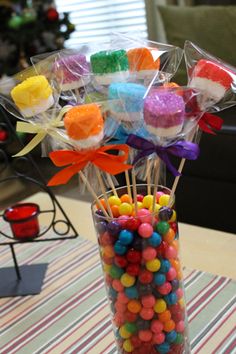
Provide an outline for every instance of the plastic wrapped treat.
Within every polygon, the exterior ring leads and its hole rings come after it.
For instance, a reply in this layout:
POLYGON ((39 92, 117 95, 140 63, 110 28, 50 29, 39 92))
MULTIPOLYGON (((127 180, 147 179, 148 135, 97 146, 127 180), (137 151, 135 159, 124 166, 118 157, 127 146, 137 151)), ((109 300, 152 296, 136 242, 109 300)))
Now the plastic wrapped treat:
POLYGON ((11 91, 11 96, 15 104, 20 111, 23 116, 27 118, 32 117, 39 114, 44 112, 50 108, 54 103, 53 92, 51 87, 48 81, 45 76, 41 75, 36 75, 38 76, 33 76, 28 78, 21 83, 15 86, 11 91))
POLYGON ((84 54, 77 53, 65 55, 64 56, 63 51, 59 59, 56 61, 54 66, 55 74, 59 79, 60 83, 61 91, 66 91, 71 90, 78 89, 85 86, 89 83, 90 79, 90 72, 89 65, 86 58, 84 54))
POLYGON ((124 122, 129 123, 135 122, 137 123, 142 121, 143 113, 143 109, 144 97, 147 89, 142 85, 134 83, 112 83, 109 87, 108 91, 109 107, 110 105, 111 116, 115 119, 120 122, 124 122))
POLYGON ((123 48, 118 50, 105 50, 92 54, 90 58, 91 70, 94 76, 95 82, 100 85, 108 85, 113 82, 126 81, 129 76, 129 66, 127 53, 123 48))
POLYGON ((177 70, 181 61, 183 53, 182 49, 175 46, 156 42, 145 39, 138 38, 136 33, 134 34, 127 34, 115 33, 113 37, 112 44, 113 47, 120 47, 125 49, 127 53, 129 65, 130 75, 129 81, 138 83, 140 82, 147 86, 150 84, 161 85, 164 83, 169 81, 173 77, 177 70))
POLYGON ((160 69, 160 59, 159 54, 157 49, 153 48, 150 48, 142 47, 140 48, 135 48, 128 50, 127 55, 128 55, 129 65, 130 71, 135 74, 136 74, 138 79, 140 79, 153 78, 158 70, 160 69))
POLYGON ((154 91, 147 96, 145 100, 144 107, 144 120, 147 130, 152 134, 161 138, 174 137, 181 132, 183 126, 185 115, 185 103, 183 99, 180 95, 169 90, 160 90, 158 91, 154 91))
POLYGON ((235 86, 236 80, 236 69, 223 62, 223 61, 215 57, 204 51, 191 42, 186 41, 185 46, 185 58, 188 75, 188 86, 198 89, 202 91, 202 95, 198 97, 199 106, 201 110, 216 112, 236 104, 235 86))
POLYGON ((94 103, 89 104, 72 107, 65 115, 64 120, 64 124, 67 134, 70 139, 71 143, 77 148, 82 149, 86 149, 95 148, 99 145, 102 140, 104 136, 104 124, 102 114, 100 109, 98 105, 94 103))

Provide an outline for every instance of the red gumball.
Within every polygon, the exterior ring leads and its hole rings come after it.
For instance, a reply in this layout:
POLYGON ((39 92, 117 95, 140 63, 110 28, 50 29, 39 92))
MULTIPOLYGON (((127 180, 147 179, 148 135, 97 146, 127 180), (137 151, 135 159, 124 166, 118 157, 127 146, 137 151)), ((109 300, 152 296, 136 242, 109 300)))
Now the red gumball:
POLYGON ((175 314, 181 311, 181 308, 179 304, 174 304, 169 306, 169 311, 173 314, 175 314))
POLYGON ((137 319, 137 314, 131 312, 127 310, 127 312, 126 310, 124 317, 125 315, 125 320, 128 322, 135 322, 137 319))
POLYGON ((105 281, 108 286, 112 286, 111 285, 113 281, 113 278, 108 274, 106 274, 105 281))
POLYGON ((174 322, 178 322, 183 320, 184 318, 184 313, 180 311, 176 312, 178 313, 173 313, 172 316, 172 320, 173 318, 174 322))
POLYGON ((135 263, 131 264, 127 264, 129 265, 126 267, 126 273, 127 273, 132 276, 136 276, 139 275, 140 271, 140 265, 135 263))
POLYGON ((125 257, 123 256, 116 255, 114 258, 114 262, 118 267, 122 268, 126 267, 128 263, 125 257))
POLYGON ((168 248, 168 243, 164 241, 162 241, 160 245, 157 248, 156 246, 157 255, 158 259, 160 257, 164 257, 165 253, 168 248))
POLYGON ((150 284, 152 282, 153 278, 153 273, 149 271, 144 269, 144 270, 141 271, 139 277, 139 281, 143 284, 150 284))
POLYGON ((137 194, 137 200, 138 202, 142 202, 144 197, 143 195, 139 194, 137 194))
POLYGON ((129 229, 127 230, 133 231, 137 230, 141 223, 142 222, 138 219, 133 217, 130 217, 125 224, 126 229, 129 229))
POLYGON ((171 226, 169 227, 173 229, 175 233, 178 231, 178 226, 176 222, 171 222, 169 225, 171 226))
POLYGON ((141 263, 142 255, 142 253, 134 249, 131 249, 127 252, 126 257, 128 261, 128 262, 133 263, 141 263))

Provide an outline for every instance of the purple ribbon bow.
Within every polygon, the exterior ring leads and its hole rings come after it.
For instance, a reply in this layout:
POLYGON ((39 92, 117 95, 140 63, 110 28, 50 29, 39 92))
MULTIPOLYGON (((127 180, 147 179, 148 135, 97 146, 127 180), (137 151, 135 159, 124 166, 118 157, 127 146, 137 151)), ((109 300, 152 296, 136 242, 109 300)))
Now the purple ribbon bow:
POLYGON ((127 139, 126 144, 135 149, 140 150, 132 163, 135 164, 139 160, 144 157, 148 156, 155 153, 159 156, 159 158, 163 160, 167 167, 174 176, 179 176, 181 175, 177 170, 172 164, 168 155, 172 155, 190 160, 195 160, 198 158, 200 151, 199 146, 196 144, 182 140, 183 141, 178 141, 172 145, 164 147, 162 146, 156 145, 150 141, 136 135, 130 134, 127 139))

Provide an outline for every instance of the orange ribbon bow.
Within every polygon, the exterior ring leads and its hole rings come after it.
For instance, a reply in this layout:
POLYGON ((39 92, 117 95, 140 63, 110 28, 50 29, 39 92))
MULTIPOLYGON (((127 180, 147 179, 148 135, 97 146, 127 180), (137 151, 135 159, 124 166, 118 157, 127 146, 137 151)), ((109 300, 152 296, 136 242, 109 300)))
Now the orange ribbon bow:
POLYGON ((85 153, 77 151, 63 150, 51 152, 49 155, 50 158, 55 165, 59 167, 63 166, 70 165, 59 172, 52 177, 48 183, 48 186, 53 186, 62 184, 66 184, 72 177, 86 166, 90 162, 95 165, 100 169, 108 173, 115 175, 125 171, 133 167, 132 166, 124 163, 128 159, 129 147, 123 143, 119 145, 114 145, 104 146, 99 148, 95 150, 87 151, 85 153), (114 155, 107 152, 110 150, 115 150, 113 151, 123 152, 123 155, 114 155))

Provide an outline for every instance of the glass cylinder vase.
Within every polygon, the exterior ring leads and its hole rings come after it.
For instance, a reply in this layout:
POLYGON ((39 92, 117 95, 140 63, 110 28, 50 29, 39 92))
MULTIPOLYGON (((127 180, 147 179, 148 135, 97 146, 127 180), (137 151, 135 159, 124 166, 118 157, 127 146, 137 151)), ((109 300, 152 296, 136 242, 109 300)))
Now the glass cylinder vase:
MULTIPOLYGON (((127 187, 117 188, 115 197, 111 191, 107 192, 107 197, 114 217, 106 217, 95 201, 92 205, 93 219, 97 235, 107 294, 111 311, 111 318, 117 346, 118 353, 151 354, 164 353, 181 354, 190 352, 185 301, 184 297, 183 276, 180 262, 178 225, 174 208, 174 201, 169 203, 170 190, 159 185, 154 202, 152 192, 154 190, 153 186, 137 185, 137 201, 136 210, 133 202, 127 192, 127 187)), ((102 200, 105 209, 107 204, 102 200)))

